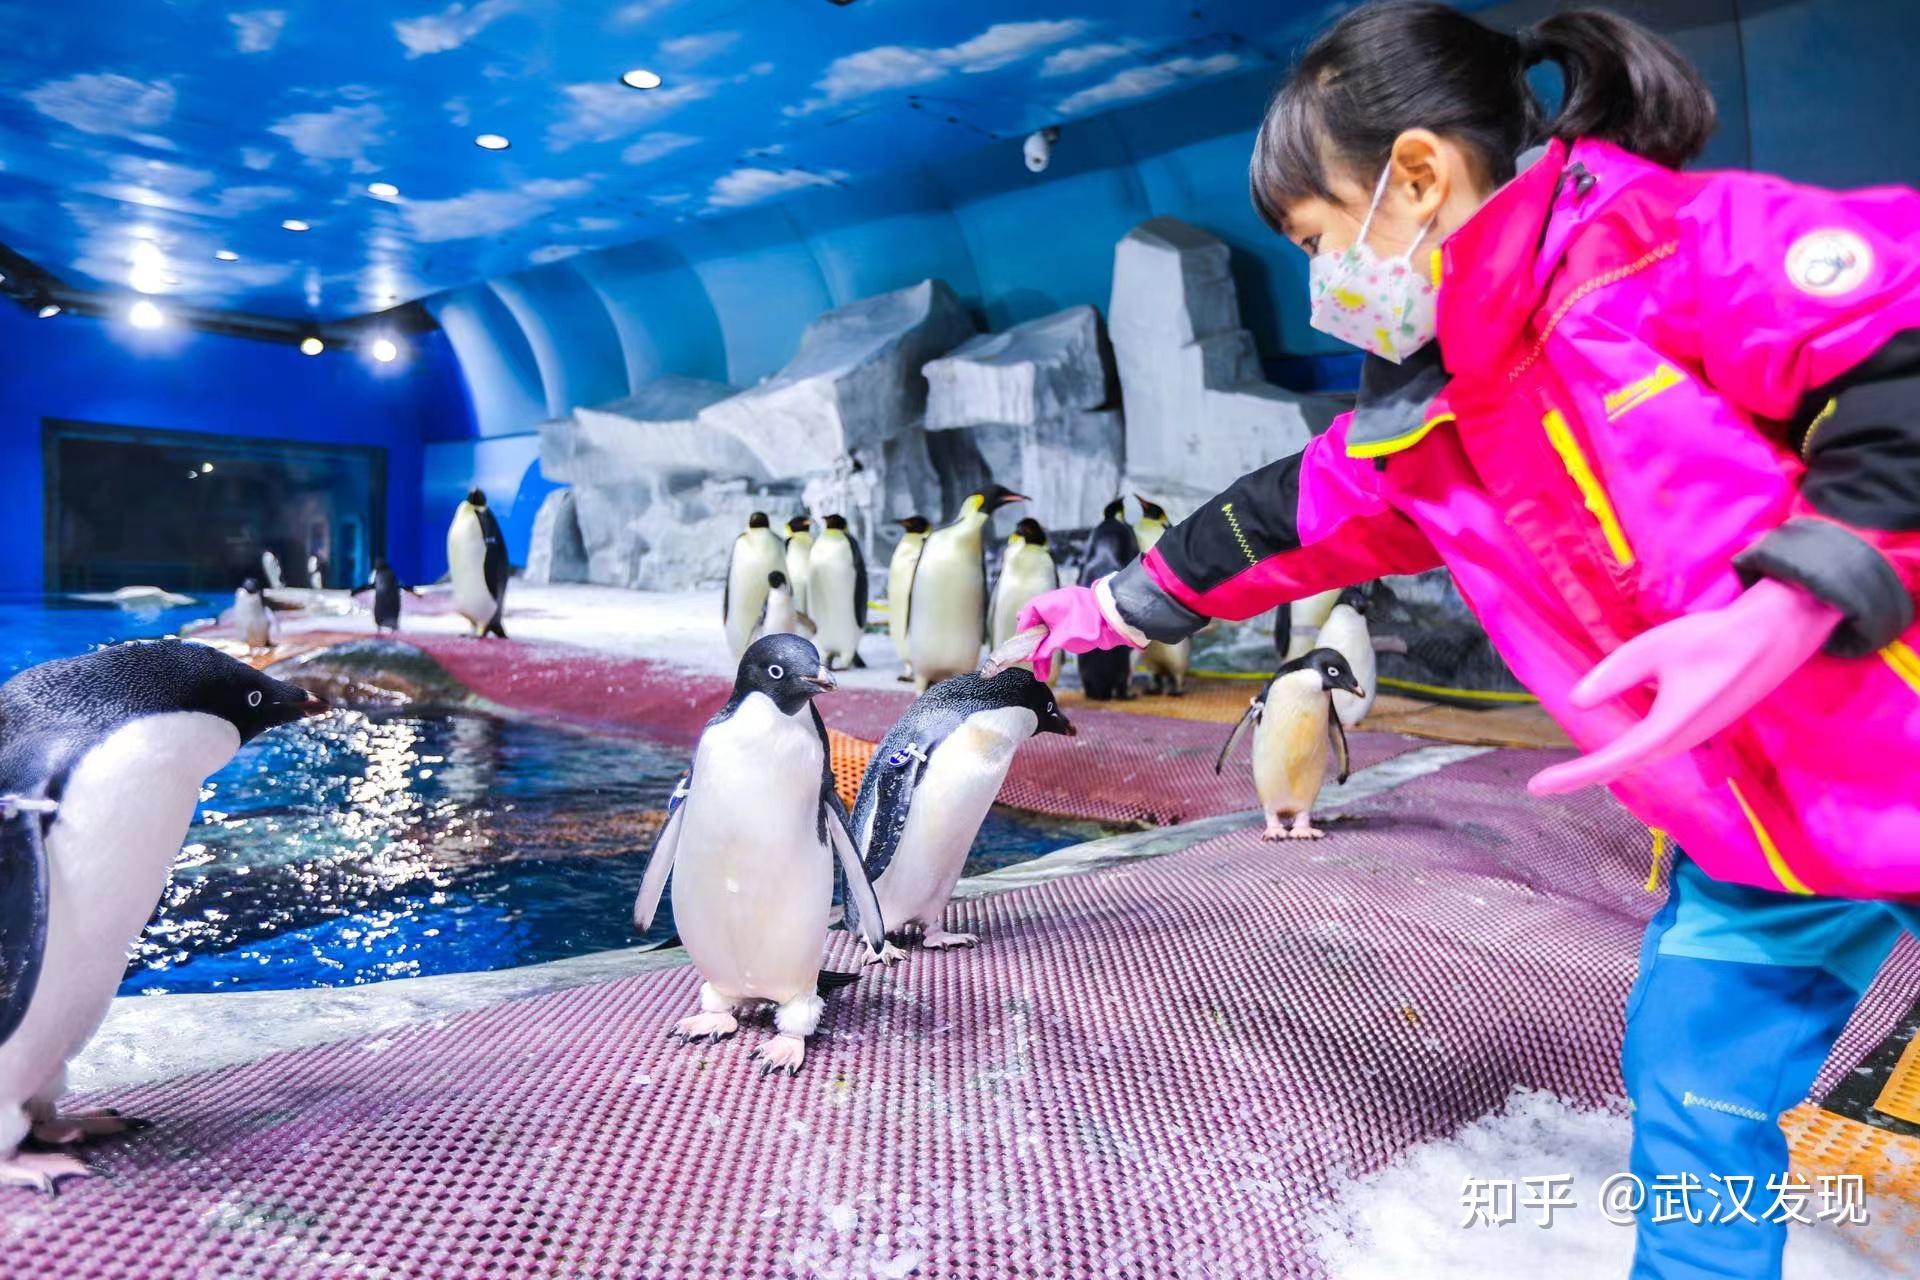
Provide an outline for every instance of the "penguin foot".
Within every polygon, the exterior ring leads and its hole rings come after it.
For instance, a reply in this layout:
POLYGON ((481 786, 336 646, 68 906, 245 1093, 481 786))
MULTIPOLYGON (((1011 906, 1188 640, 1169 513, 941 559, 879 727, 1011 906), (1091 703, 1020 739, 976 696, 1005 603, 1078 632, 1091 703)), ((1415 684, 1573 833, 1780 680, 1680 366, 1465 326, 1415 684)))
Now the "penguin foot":
POLYGON ((862 959, 863 965, 877 963, 889 966, 906 958, 906 952, 891 941, 884 942, 880 951, 876 952, 863 939, 862 946, 863 950, 862 959))
POLYGON ((978 940, 976 935, 965 933, 953 933, 937 930, 928 930, 921 939, 921 946, 927 949, 936 950, 961 947, 971 947, 977 944, 978 940))
POLYGON ((724 1012, 697 1014, 681 1019, 670 1034, 685 1040, 711 1039, 717 1040, 733 1034, 737 1030, 738 1022, 732 1014, 724 1012))
POLYGON ((50 1195, 56 1195, 58 1181, 63 1178, 96 1176, 96 1170, 73 1157, 55 1153, 17 1153, 9 1159, 0 1160, 0 1186, 20 1186, 50 1195))
POLYGON ((150 1121, 123 1116, 116 1111, 108 1110, 55 1116, 35 1122, 31 1129, 31 1135, 37 1142, 54 1146, 68 1145, 93 1138, 143 1130, 152 1126, 150 1121))
POLYGON ((1309 814, 1303 813, 1294 819, 1292 824, 1286 833, 1286 838, 1297 840, 1314 840, 1324 838, 1324 832, 1312 826, 1309 814))
POLYGON ((763 1075, 779 1070, 784 1070, 790 1075, 797 1074, 804 1060, 805 1054, 804 1040, 797 1036, 780 1034, 762 1043, 756 1052, 763 1075))
POLYGON ((1277 842, 1289 838, 1287 826, 1276 816, 1269 815, 1262 836, 1263 841, 1270 842, 1277 842))

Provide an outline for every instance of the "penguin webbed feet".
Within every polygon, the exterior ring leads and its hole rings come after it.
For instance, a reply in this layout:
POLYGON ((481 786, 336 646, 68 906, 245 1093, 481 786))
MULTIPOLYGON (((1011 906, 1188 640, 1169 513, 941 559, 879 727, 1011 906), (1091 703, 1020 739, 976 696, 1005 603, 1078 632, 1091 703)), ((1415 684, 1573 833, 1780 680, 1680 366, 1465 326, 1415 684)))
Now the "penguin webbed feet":
POLYGON ((968 933, 948 932, 936 929, 930 929, 922 936, 920 944, 923 948, 931 950, 940 950, 952 948, 971 948, 978 944, 978 936, 968 933))
POLYGON ((29 1134, 35 1142, 53 1147, 75 1144, 89 1139, 143 1131, 152 1127, 152 1122, 141 1118, 125 1116, 111 1108, 66 1115, 55 1115, 33 1123, 29 1134))
POLYGON ((16 1152, 11 1158, 0 1160, 0 1186, 17 1186, 54 1196, 58 1194, 59 1181, 66 1177, 97 1177, 98 1171, 72 1156, 55 1152, 16 1152))
POLYGON ((783 1033, 764 1041, 755 1052, 763 1076, 782 1070, 789 1076, 797 1075, 805 1059, 805 1042, 800 1036, 783 1033))
POLYGON ((881 949, 876 952, 869 944, 862 940, 861 945, 861 962, 863 966, 878 963, 886 966, 890 966, 905 959, 907 953, 890 939, 884 941, 881 949))
POLYGON ((681 1019, 669 1033, 670 1038, 676 1038, 684 1042, 704 1041, 717 1041, 735 1033, 738 1027, 737 1019, 729 1012, 704 1012, 681 1019))

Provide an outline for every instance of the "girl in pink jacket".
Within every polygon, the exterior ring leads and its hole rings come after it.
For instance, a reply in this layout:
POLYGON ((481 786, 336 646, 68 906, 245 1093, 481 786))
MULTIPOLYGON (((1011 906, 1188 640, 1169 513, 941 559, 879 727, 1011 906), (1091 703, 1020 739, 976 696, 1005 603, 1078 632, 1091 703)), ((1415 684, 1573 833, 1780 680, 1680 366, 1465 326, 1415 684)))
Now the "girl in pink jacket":
MULTIPOLYGON (((1314 592, 1445 564, 1505 660, 1588 755, 1536 777, 1536 793, 1600 783, 1677 846, 1668 901, 1650 928, 1629 1006, 1624 1072, 1636 1109, 1632 1170, 1645 1181, 1691 1173, 1727 1204, 1741 1179, 1758 1188, 1746 1214, 1761 1220, 1788 1155, 1776 1118, 1800 1099, 1920 894, 1920 626, 1920 193, 1892 187, 1837 195, 1750 173, 1678 173, 1711 132, 1715 107, 1697 73, 1661 39, 1601 12, 1566 12, 1508 36, 1439 3, 1390 3, 1353 11, 1309 47, 1268 110, 1251 162, 1252 199, 1267 222, 1310 255, 1312 324, 1369 351, 1357 406, 1302 452, 1246 476, 1170 531, 1144 559, 1096 585, 1038 597, 1020 623, 1049 628, 1036 657, 1186 637, 1211 618, 1244 619, 1314 592), (1564 105, 1547 121, 1527 85, 1526 68, 1546 59, 1564 72, 1564 105)), ((1658 1223, 1641 1220, 1634 1277, 1777 1276, 1786 1230, 1776 1222, 1658 1223)))

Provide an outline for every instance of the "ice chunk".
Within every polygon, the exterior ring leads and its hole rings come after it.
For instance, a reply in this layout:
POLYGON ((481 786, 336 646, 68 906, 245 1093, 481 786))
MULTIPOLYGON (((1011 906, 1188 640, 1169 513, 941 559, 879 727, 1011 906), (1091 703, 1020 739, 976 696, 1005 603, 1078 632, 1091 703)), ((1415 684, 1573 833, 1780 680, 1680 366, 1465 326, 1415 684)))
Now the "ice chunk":
POLYGON ((698 585, 716 585, 724 579, 731 545, 754 511, 779 512, 798 508, 799 494, 795 487, 770 490, 739 478, 687 477, 662 472, 632 483, 579 488, 575 494, 578 522, 588 559, 588 579, 594 583, 650 590, 677 590, 698 585))
POLYGON ((1110 398, 1110 361, 1104 348, 1098 312, 1093 306, 1078 306, 1021 324, 1001 333, 979 335, 924 366, 929 388, 926 425, 931 430, 998 425, 1034 425, 1063 417, 1073 410, 1100 409, 1110 398))
POLYGON ((670 375, 647 384, 627 399, 575 410, 571 416, 541 424, 541 461, 544 474, 557 481, 582 486, 636 483, 661 470, 767 478, 756 456, 731 435, 697 421, 700 411, 734 393, 726 384, 670 375))
POLYGON ((588 581, 588 558, 577 517, 575 497, 572 489, 560 488, 547 494, 535 516, 524 580, 530 583, 574 583, 588 581))

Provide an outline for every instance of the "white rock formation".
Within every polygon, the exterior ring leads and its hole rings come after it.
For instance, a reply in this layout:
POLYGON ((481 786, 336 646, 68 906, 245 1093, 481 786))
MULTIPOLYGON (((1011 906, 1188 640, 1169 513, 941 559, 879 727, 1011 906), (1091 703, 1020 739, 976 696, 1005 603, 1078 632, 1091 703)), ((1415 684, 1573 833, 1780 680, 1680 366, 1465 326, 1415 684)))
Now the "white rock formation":
POLYGON ((1125 405, 1127 486, 1153 496, 1174 511, 1191 508, 1250 470, 1298 451, 1336 415, 1339 404, 1330 398, 1294 393, 1264 382, 1252 334, 1241 326, 1236 289, 1229 270, 1230 249, 1223 241, 1177 219, 1162 216, 1140 224, 1117 244, 1108 323, 1125 405))
POLYGON ((626 399, 591 407, 578 407, 571 416, 540 424, 542 472, 555 481, 577 485, 606 485, 638 482, 661 470, 767 478, 756 457, 729 433, 701 425, 697 420, 701 410, 732 395, 734 389, 722 383, 672 376, 650 382, 626 399))
POLYGON ((535 517, 527 562, 523 575, 525 581, 536 584, 588 582, 588 558, 578 521, 574 493, 569 488, 559 488, 546 495, 535 517))
POLYGON ((1083 305, 1030 321, 998 334, 980 335, 925 366, 929 389, 926 425, 930 432, 966 431, 993 480, 1026 495, 1031 501, 1004 513, 996 523, 1006 526, 1029 514, 1049 528, 1078 528, 1097 523, 1103 506, 1119 493, 1125 440, 1119 413, 1108 409, 1113 378, 1096 308, 1083 305))

